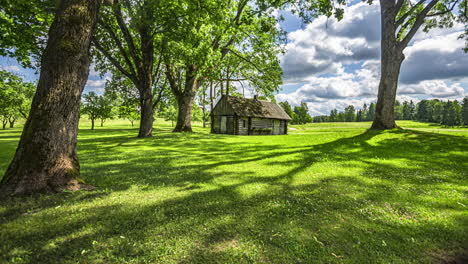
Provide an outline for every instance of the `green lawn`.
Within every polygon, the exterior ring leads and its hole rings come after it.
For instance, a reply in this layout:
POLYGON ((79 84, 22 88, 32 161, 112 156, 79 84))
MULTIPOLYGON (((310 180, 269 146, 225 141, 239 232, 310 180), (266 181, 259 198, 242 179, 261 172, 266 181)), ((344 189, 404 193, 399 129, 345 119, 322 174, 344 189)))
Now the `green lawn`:
MULTIPOLYGON (((94 131, 89 130, 89 122, 83 119, 79 136, 79 153, 82 175, 86 182, 95 186, 98 190, 14 199, 0 203, 0 263, 443 263, 463 256, 468 248, 468 128, 446 128, 435 125, 405 121, 398 124, 406 129, 383 132, 365 132, 371 123, 341 123, 292 126, 288 136, 238 136, 209 134, 208 130, 197 126, 193 134, 172 134, 168 123, 156 122, 154 138, 136 139, 137 129, 132 129, 126 121, 113 121, 94 131)), ((4 172, 13 155, 21 129, 0 130, 0 175, 4 172)))

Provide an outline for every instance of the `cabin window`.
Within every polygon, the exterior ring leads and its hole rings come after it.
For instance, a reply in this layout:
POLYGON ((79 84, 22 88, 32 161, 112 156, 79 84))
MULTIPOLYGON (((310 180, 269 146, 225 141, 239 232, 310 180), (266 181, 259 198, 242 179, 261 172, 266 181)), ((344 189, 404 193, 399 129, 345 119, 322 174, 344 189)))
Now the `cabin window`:
POLYGON ((242 120, 243 122, 243 128, 247 127, 246 126, 246 120, 242 120))

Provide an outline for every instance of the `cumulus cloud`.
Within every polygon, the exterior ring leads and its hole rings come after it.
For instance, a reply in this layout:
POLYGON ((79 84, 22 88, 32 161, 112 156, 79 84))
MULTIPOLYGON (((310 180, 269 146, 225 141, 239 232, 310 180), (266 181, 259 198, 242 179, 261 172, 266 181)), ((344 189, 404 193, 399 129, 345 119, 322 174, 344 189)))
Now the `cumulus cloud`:
POLYGON ((406 58, 402 66, 400 77, 400 83, 413 84, 426 80, 449 79, 464 78, 468 76, 468 55, 463 52, 464 42, 458 39, 460 32, 450 33, 450 34, 432 37, 416 42, 405 50, 405 54, 406 58))
MULTIPOLYGON (((278 101, 288 100, 292 105, 297 105, 301 102, 307 102, 312 115, 328 114, 331 109, 336 108, 340 110, 351 104, 358 106, 376 100, 380 75, 380 13, 379 6, 360 2, 354 5, 346 7, 344 19, 339 22, 332 18, 319 17, 303 29, 292 32, 288 35, 287 51, 281 58, 284 74, 285 85, 297 84, 299 88, 292 92, 282 93, 277 96, 278 101)), ((463 30, 463 25, 456 24, 452 29, 435 29, 427 33, 419 32, 405 50, 406 58, 402 66, 397 98, 401 100, 412 100, 416 102, 423 98, 449 98, 454 99, 463 97, 468 86, 468 56, 462 52, 464 41, 456 39, 463 30)))
POLYGON ((298 30, 288 34, 289 43, 287 45, 287 52, 281 59, 284 75, 285 82, 292 82, 299 81, 311 75, 330 74, 335 74, 343 70, 343 63, 351 63, 363 60, 374 59, 379 57, 379 27, 380 22, 378 6, 361 3, 346 8, 345 15, 342 21, 338 22, 335 18, 318 17, 303 30, 298 30))

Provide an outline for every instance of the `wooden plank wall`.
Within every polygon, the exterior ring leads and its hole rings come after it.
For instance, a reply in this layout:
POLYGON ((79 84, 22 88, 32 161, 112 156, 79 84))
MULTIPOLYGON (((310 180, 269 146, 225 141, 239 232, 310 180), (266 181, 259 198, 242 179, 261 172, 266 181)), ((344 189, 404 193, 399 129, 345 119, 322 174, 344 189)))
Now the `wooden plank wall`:
POLYGON ((248 118, 244 117, 239 117, 238 120, 238 134, 241 135, 248 135, 248 118), (245 128, 244 125, 244 121, 245 123, 245 128))

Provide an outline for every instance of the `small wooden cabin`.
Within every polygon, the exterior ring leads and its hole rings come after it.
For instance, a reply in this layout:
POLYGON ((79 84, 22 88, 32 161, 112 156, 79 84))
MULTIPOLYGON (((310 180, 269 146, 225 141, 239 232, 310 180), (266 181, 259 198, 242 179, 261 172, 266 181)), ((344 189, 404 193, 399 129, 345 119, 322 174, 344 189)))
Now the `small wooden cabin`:
POLYGON ((257 97, 250 99, 223 95, 214 108, 212 112, 212 133, 223 134, 246 135, 280 135, 287 134, 288 121, 292 118, 278 105, 271 102, 258 100, 257 97))

